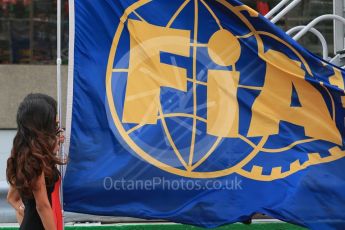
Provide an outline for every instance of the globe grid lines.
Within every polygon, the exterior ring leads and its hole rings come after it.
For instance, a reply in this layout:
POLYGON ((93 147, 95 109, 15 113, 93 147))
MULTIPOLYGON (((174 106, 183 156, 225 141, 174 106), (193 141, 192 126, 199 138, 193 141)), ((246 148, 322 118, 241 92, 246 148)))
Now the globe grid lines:
MULTIPOLYGON (((196 51, 198 47, 207 47, 207 44, 198 43, 197 32, 198 34, 198 0, 194 0, 195 9, 194 10, 195 17, 194 20, 194 36, 193 43, 189 44, 193 47, 193 79, 187 77, 187 81, 192 82, 193 86, 193 118, 192 137, 189 157, 189 161, 187 166, 182 156, 171 137, 166 123, 164 114, 159 113, 159 118, 161 119, 164 129, 165 134, 167 137, 171 146, 182 165, 189 171, 193 170, 199 166, 208 159, 208 158, 216 149, 223 138, 218 136, 214 143, 202 158, 193 165, 193 160, 195 141, 196 120, 201 120, 196 114, 197 107, 196 102, 197 95, 196 90, 196 84, 208 86, 206 82, 198 81, 196 78, 196 67, 197 53, 196 51)), ((173 15, 165 27, 169 28, 173 23, 179 15, 191 0, 185 0, 173 15)), ((219 28, 223 29, 219 19, 210 7, 202 0, 200 0, 205 7, 217 23, 219 28)), ((244 88, 258 90, 262 89, 262 87, 251 86, 239 85, 239 87, 244 88)), ((131 133, 137 129, 143 127, 145 124, 139 124, 131 129, 126 133, 131 133)), ((146 20, 142 17, 134 10, 134 14, 140 19, 146 22, 146 20)), ((113 72, 119 72, 121 71, 128 72, 128 70, 120 69, 113 69, 113 72)), ((186 118, 186 115, 182 116, 186 118)))
MULTIPOLYGON (((207 44, 198 43, 197 34, 198 23, 197 19, 198 13, 198 0, 194 0, 195 6, 194 12, 195 12, 194 32, 194 36, 193 43, 190 44, 193 48, 193 79, 187 77, 187 80, 193 82, 193 115, 192 140, 190 156, 188 166, 187 166, 181 154, 174 143, 172 139, 165 121, 165 117, 163 113, 161 107, 160 110, 158 119, 161 119, 164 128, 165 134, 168 138, 170 144, 179 160, 186 169, 190 171, 196 168, 202 164, 214 151, 209 151, 211 150, 215 150, 223 138, 219 136, 206 154, 197 162, 193 165, 191 164, 194 145, 195 131, 196 127, 195 126, 196 120, 202 120, 196 118, 196 101, 195 103, 196 96, 195 85, 198 83, 202 85, 207 85, 207 83, 196 80, 196 69, 195 64, 197 59, 196 55, 196 51, 197 47, 207 47, 207 44)), ((176 14, 176 12, 182 12, 183 8, 192 0, 186 0, 178 9, 173 16, 169 21, 166 27, 170 27, 179 14, 176 14)), ((219 19, 215 14, 212 9, 210 9, 204 1, 200 0, 204 5, 218 24, 219 28, 223 28, 220 23, 219 19)), ((239 85, 239 87, 251 89, 258 90, 262 89, 262 87, 249 86, 243 85, 239 85)), ((142 21, 146 22, 146 20, 142 17, 135 11, 132 12, 142 21)), ((253 35, 253 31, 249 33, 238 37, 242 37, 247 38, 253 35)), ((113 69, 113 72, 117 72, 117 70, 128 72, 128 69, 113 69)), ((144 126, 144 124, 139 124, 133 128, 144 126)), ((247 144, 252 142, 247 138, 245 138, 247 144)), ((134 130, 132 129, 126 132, 130 133, 134 130)), ((183 117, 186 117, 184 113, 183 117)), ((258 147, 255 145, 250 145, 253 146, 258 147)))
MULTIPOLYGON (((193 55, 192 57, 193 61, 193 65, 192 69, 193 73, 193 118, 192 133, 189 158, 188 164, 187 171, 191 171, 190 168, 190 166, 191 168, 193 163, 196 134, 196 121, 195 117, 197 113, 197 84, 196 86, 195 82, 197 79, 197 65, 196 67, 197 61, 197 47, 193 45, 193 55)), ((198 19, 199 9, 198 0, 194 0, 194 28, 193 32, 194 32, 193 40, 193 44, 197 44, 198 40, 198 35, 199 17, 198 19)))
MULTIPOLYGON (((193 79, 187 77, 187 81, 192 82, 193 86, 193 117, 192 138, 190 148, 189 161, 187 166, 182 156, 171 137, 170 132, 166 124, 165 117, 163 113, 161 107, 160 110, 158 119, 161 119, 164 131, 173 150, 175 154, 181 163, 186 169, 190 171, 195 169, 207 160, 209 156, 213 153, 221 142, 223 138, 218 136, 213 144, 202 158, 197 161, 194 165, 192 164, 193 160, 195 141, 196 120, 201 120, 196 114, 197 107, 196 102, 197 95, 196 94, 196 84, 208 86, 206 82, 198 81, 196 78, 196 67, 197 53, 196 51, 198 47, 207 47, 207 44, 198 43, 197 33, 198 33, 198 0, 194 0, 194 6, 195 4, 194 13, 195 14, 194 21, 194 36, 193 41, 190 45, 192 46, 193 50, 193 79)), ((166 27, 169 28, 173 23, 179 15, 191 0, 185 0, 183 4, 179 7, 167 24, 166 27)), ((219 28, 223 29, 219 19, 210 7, 202 0, 200 0, 206 8, 217 23, 219 28)), ((239 85, 239 87, 244 88, 258 90, 262 89, 262 87, 251 86, 239 85)), ((128 130, 127 133, 131 133, 137 129, 143 127, 145 124, 138 124, 138 125, 128 130)), ((136 11, 134 11, 136 16, 146 22, 136 11)), ((115 68, 112 72, 118 72, 115 68)), ((248 138, 246 142, 247 143, 251 141, 248 138)), ((246 37, 250 37, 251 36, 243 35, 246 37)), ((124 71, 128 73, 128 69, 124 71)), ((182 117, 186 117, 185 113, 182 117)))
MULTIPOLYGON (((248 160, 247 164, 260 150, 260 149, 264 149, 263 146, 269 136, 262 137, 258 146, 251 142, 251 146, 256 148, 244 159, 238 164, 233 167, 222 170, 209 172, 203 172, 187 171, 176 168, 159 161, 152 157, 137 146, 129 136, 123 136, 126 132, 116 113, 115 104, 111 104, 114 100, 110 86, 114 71, 115 72, 128 72, 128 69, 113 69, 114 59, 113 60, 116 51, 120 36, 124 27, 124 23, 127 19, 128 15, 136 9, 152 0, 143 0, 135 3, 126 9, 124 14, 119 21, 123 22, 119 24, 114 37, 108 61, 106 83, 106 93, 109 105, 110 111, 116 126, 122 137, 133 150, 144 159, 157 167, 174 174, 187 177, 198 178, 213 178, 228 175, 235 172, 243 176, 256 180, 269 181, 285 177, 310 165, 320 164, 325 162, 329 162, 345 156, 345 151, 340 150, 338 146, 329 149, 331 156, 321 158, 320 155, 316 153, 307 154, 310 160, 301 165, 297 162, 292 163, 289 171, 281 172, 275 168, 272 169, 272 173, 269 175, 262 175, 262 167, 254 165, 251 172, 246 171, 239 166, 248 160)), ((241 9, 237 6, 235 7, 226 1, 216 0, 225 6, 230 10, 235 9, 241 19, 243 19, 243 15, 240 13, 241 9)), ((256 38, 258 35, 258 31, 252 32, 246 35, 236 36, 239 38, 245 38, 254 35, 256 38)), ((290 147, 295 144, 301 144, 299 143, 293 143, 284 148, 290 147)), ((311 140, 301 140, 296 142, 313 141, 311 140)), ((307 71, 310 70, 308 65, 305 65, 307 71)), ((197 47, 201 47, 204 45, 196 44, 197 47)), ((249 27, 246 23, 251 23, 241 20, 249 27)), ((193 84, 197 84, 197 82, 193 80, 193 84)), ((264 34, 269 36, 273 34, 264 34)), ((292 47, 292 51, 296 52, 292 47)), ((268 32, 262 31, 264 33, 268 32)))

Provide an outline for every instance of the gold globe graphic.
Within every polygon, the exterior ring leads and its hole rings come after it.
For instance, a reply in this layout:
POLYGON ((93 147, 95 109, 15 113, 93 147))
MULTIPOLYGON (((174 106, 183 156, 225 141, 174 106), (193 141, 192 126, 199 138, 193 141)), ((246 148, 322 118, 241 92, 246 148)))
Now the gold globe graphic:
MULTIPOLYGON (((125 11, 115 33, 110 51, 106 77, 106 90, 109 113, 116 130, 116 136, 136 155, 153 165, 167 172, 184 177, 195 178, 214 178, 226 176, 235 173, 255 180, 268 181, 283 178, 313 165, 331 161, 344 157, 345 153, 337 147, 330 149, 331 155, 327 157, 322 157, 316 153, 308 154, 309 160, 302 163, 297 159, 291 162, 288 170, 282 172, 282 167, 274 167, 270 169, 270 173, 263 173, 263 165, 251 165, 249 169, 245 167, 262 151, 277 153, 291 149, 300 144, 312 142, 316 139, 308 139, 296 141, 284 147, 273 149, 268 149, 263 146, 269 141, 270 135, 251 139, 241 135, 231 138, 220 136, 209 135, 206 130, 207 116, 207 108, 199 97, 208 87, 205 71, 215 65, 235 69, 235 65, 241 55, 240 39, 253 38, 258 48, 257 58, 264 55, 264 43, 261 36, 266 36, 284 44, 296 54, 307 70, 311 74, 308 64, 295 49, 273 34, 255 30, 246 16, 253 17, 259 17, 258 13, 244 5, 233 5, 223 0, 215 1, 237 18, 248 31, 244 34, 235 34, 224 28, 220 19, 214 9, 203 0, 174 1, 174 8, 167 17, 156 22, 151 15, 162 0, 143 0, 130 5, 125 11), (134 50, 130 43, 134 41, 140 43, 135 33, 152 34, 157 26, 162 31, 166 29, 176 29, 189 31, 190 62, 178 60, 178 57, 170 59, 170 65, 178 65, 178 62, 185 64, 187 78, 185 85, 180 82, 175 83, 176 88, 187 89, 183 92, 169 88, 159 89, 159 103, 152 102, 152 106, 159 111, 146 116, 147 122, 138 121, 134 122, 135 118, 127 122, 124 116, 127 101, 146 96, 145 93, 138 92, 129 99, 125 99, 126 91, 130 89, 128 77, 130 72, 129 63, 131 58, 137 60, 143 56, 147 59, 155 59, 154 55, 145 53, 139 44, 134 50), (242 148, 237 149, 240 153, 233 159, 228 152, 219 150, 222 145, 227 144, 231 147, 232 143, 236 151, 236 145, 241 143, 242 148), (206 36, 201 32, 205 30, 202 25, 207 25, 211 20, 205 22, 205 11, 217 27, 206 36), (185 17, 190 17, 193 22, 190 28, 180 28, 185 17), (150 29, 142 32, 135 29, 127 31, 136 24, 150 29)), ((174 45, 171 50, 181 50, 180 43, 185 42, 186 37, 172 37, 174 45)), ((159 44, 164 43, 159 36, 150 40, 150 44, 145 44, 152 50, 159 44)), ((154 78, 160 78, 159 72, 155 74, 151 69, 143 69, 154 78)), ((130 107, 129 114, 138 109, 141 105, 130 107)), ((143 84, 136 82, 139 86, 134 86, 133 90, 143 84)), ((250 90, 254 87, 242 85, 250 90)), ((132 64, 138 66, 140 60, 132 64)), ((168 81, 161 84, 173 84, 168 81)), ((249 66, 245 68, 255 68, 255 66, 249 66)), ((165 45, 171 47, 171 42, 165 45)), ((186 36, 186 32, 180 34, 186 36)))

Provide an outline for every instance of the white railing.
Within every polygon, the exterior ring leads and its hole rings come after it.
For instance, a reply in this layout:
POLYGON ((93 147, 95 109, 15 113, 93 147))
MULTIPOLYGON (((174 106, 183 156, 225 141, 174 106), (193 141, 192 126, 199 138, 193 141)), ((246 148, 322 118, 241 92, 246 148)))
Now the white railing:
POLYGON ((342 22, 345 26, 345 18, 342 17, 337 15, 328 14, 317 17, 313 20, 299 32, 293 37, 294 40, 298 40, 299 39, 305 34, 313 27, 319 23, 319 22, 327 20, 336 20, 342 22))
POLYGON ((284 8, 283 7, 291 0, 283 0, 278 4, 269 12, 264 16, 269 19, 272 23, 276 23, 278 21, 290 11, 298 5, 301 1, 302 0, 294 0, 284 8), (283 8, 277 15, 273 17, 274 14, 278 12, 281 8, 283 8), (269 18, 274 17, 271 19, 269 18))
MULTIPOLYGON (((333 0, 333 6, 334 14, 329 14, 320 16, 311 21, 308 25, 303 25, 292 28, 286 32, 289 35, 296 33, 293 37, 294 40, 298 40, 308 32, 310 32, 317 36, 321 43, 322 47, 322 53, 323 59, 330 61, 332 63, 344 68, 345 58, 337 54, 338 51, 345 49, 344 26, 341 24, 345 25, 345 18, 343 17, 345 10, 344 0, 333 0), (328 56, 328 51, 329 53, 327 42, 324 36, 319 31, 314 28, 318 23, 327 20, 334 20, 334 53, 335 55, 331 60, 328 56)), ((268 19, 273 23, 277 22, 289 12, 297 6, 302 0, 282 0, 272 9, 264 16, 268 19)))
MULTIPOLYGON (((317 36, 321 43, 323 51, 322 53, 323 55, 323 59, 328 60, 328 47, 327 42, 325 38, 322 34, 321 32, 314 28, 310 28, 309 32, 313 33, 316 37, 317 36)), ((295 33, 300 31, 306 27, 307 26, 297 26, 292 28, 286 32, 289 35, 291 35, 295 33)))

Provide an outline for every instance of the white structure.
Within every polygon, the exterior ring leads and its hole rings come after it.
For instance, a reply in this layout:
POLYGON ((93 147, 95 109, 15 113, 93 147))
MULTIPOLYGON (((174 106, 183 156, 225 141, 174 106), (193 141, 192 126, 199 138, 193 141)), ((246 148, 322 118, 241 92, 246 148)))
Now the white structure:
POLYGON ((1 130, 0 133, 0 182, 4 182, 6 179, 6 175, 5 177, 7 158, 9 157, 12 146, 12 142, 15 134, 15 130, 1 130))

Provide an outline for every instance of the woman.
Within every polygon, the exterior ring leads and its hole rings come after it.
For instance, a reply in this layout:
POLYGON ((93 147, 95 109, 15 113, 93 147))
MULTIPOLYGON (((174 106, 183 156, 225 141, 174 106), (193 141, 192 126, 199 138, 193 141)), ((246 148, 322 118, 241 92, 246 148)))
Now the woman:
POLYGON ((57 165, 62 163, 57 156, 61 140, 62 142, 58 123, 56 119, 57 109, 55 100, 47 95, 39 94, 29 94, 23 101, 18 108, 17 119, 18 130, 14 140, 11 155, 8 160, 6 173, 10 187, 7 198, 12 207, 16 210, 17 218, 20 224, 20 230, 38 230, 42 229, 51 230, 57 230, 59 221, 58 218, 61 217, 61 210, 58 210, 59 214, 54 213, 52 206, 52 193, 56 183, 59 183, 60 176, 57 165))

